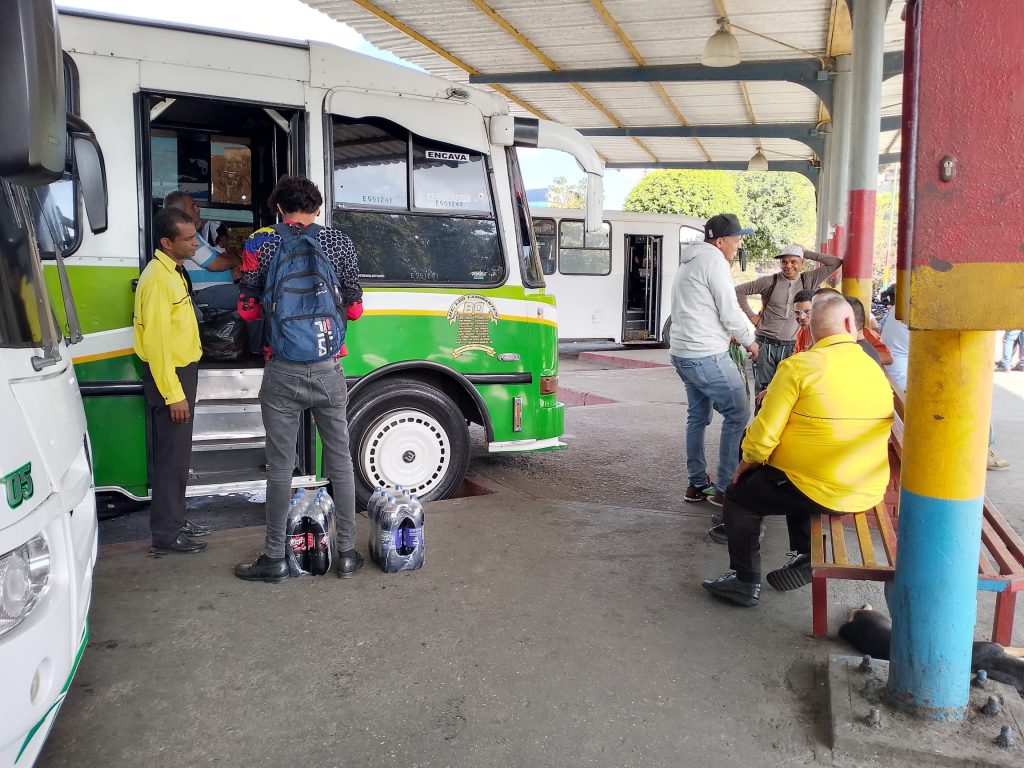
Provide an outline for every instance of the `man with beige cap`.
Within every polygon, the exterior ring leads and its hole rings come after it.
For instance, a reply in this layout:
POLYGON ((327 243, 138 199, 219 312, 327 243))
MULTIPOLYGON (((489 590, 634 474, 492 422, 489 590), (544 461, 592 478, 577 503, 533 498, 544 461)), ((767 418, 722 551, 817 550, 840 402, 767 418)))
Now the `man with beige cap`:
POLYGON ((798 325, 793 309, 793 300, 796 293, 802 290, 814 290, 842 265, 842 260, 834 256, 818 253, 790 243, 775 257, 780 263, 781 271, 738 285, 735 290, 739 306, 756 327, 756 337, 761 352, 753 364, 756 394, 765 389, 773 377, 778 363, 792 354, 798 325), (753 312, 747 300, 750 295, 760 295, 762 306, 760 313, 753 312), (820 266, 802 273, 806 258, 818 262, 820 266))

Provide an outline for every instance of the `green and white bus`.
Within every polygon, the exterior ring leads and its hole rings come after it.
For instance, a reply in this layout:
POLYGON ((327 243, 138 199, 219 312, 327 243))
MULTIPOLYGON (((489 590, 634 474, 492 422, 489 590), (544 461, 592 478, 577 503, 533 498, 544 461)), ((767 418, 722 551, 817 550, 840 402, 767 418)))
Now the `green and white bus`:
MULTIPOLYGON (((171 26, 116 17, 62 11, 63 40, 77 102, 106 150, 111 202, 109 230, 100 236, 82 235, 68 268, 87 338, 74 352, 93 444, 97 487, 142 499, 149 495, 149 447, 138 360, 132 353, 133 282, 153 253, 152 218, 168 191, 190 192, 206 219, 223 223, 235 247, 252 231, 275 222, 264 200, 284 173, 308 175, 326 194, 322 222, 348 232, 359 250, 366 314, 348 328, 345 367, 350 386, 349 417, 358 496, 363 502, 376 484, 403 485, 429 500, 450 496, 461 486, 470 454, 468 424, 481 424, 489 452, 545 451, 562 448, 563 407, 557 400, 558 351, 555 300, 545 287, 515 146, 556 148, 573 154, 589 176, 589 221, 599 226, 603 163, 587 141, 575 131, 547 121, 513 117, 499 96, 325 44, 256 39, 221 31, 171 26)), ((201 367, 189 495, 257 490, 265 483, 264 436, 257 398, 262 376, 262 359, 203 363, 201 367)), ((320 469, 318 444, 311 419, 304 424, 297 448, 295 486, 315 484, 320 469)))

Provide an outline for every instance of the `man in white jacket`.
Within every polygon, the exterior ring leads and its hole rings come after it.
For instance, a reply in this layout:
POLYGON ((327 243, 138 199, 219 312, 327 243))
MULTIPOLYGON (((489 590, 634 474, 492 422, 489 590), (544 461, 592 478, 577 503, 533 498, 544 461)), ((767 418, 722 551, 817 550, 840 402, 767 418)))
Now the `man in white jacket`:
POLYGON ((671 359, 685 387, 687 398, 686 446, 688 485, 684 497, 687 502, 707 501, 720 508, 724 502, 724 492, 739 462, 739 446, 750 416, 750 405, 744 381, 728 352, 730 340, 734 339, 756 359, 758 351, 753 325, 739 306, 729 267, 741 247, 743 235, 752 234, 752 229, 742 229, 735 214, 724 213, 706 221, 704 242, 690 244, 682 249, 679 268, 673 284, 670 341, 671 359), (719 460, 714 483, 708 474, 704 448, 706 427, 710 424, 714 407, 724 418, 719 448, 719 460))

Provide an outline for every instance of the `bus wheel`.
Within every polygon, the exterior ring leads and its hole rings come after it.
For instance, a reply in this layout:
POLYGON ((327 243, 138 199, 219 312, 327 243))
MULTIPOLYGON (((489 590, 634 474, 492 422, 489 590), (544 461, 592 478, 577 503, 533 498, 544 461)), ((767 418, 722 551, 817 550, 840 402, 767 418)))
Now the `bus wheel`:
POLYGON ((660 347, 666 349, 670 348, 671 321, 671 317, 667 318, 663 327, 661 339, 660 343, 660 347))
POLYGON ((358 397, 349 410, 350 445, 355 473, 357 509, 364 509, 374 487, 382 486, 395 487, 399 485, 424 501, 443 499, 452 495, 462 484, 469 462, 469 433, 466 420, 459 408, 446 394, 422 382, 401 379, 387 382, 358 397))

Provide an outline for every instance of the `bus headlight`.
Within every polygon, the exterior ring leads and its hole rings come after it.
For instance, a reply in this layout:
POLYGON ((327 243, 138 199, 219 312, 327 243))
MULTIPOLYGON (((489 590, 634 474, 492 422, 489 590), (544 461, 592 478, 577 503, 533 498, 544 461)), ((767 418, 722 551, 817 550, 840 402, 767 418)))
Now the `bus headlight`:
POLYGON ((0 556, 0 636, 18 626, 31 613, 46 590, 50 573, 50 555, 46 536, 40 533, 25 544, 12 551, 0 556))

